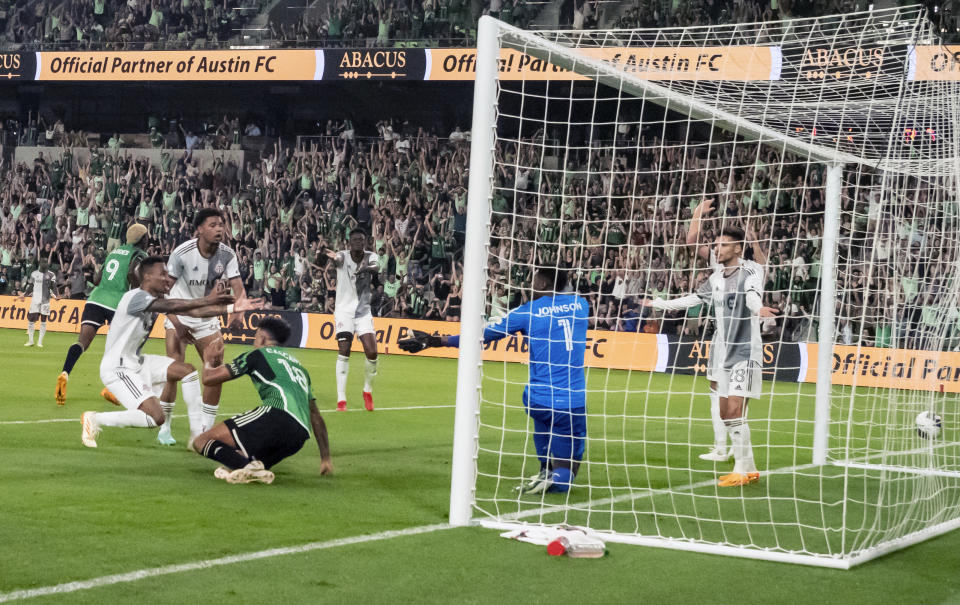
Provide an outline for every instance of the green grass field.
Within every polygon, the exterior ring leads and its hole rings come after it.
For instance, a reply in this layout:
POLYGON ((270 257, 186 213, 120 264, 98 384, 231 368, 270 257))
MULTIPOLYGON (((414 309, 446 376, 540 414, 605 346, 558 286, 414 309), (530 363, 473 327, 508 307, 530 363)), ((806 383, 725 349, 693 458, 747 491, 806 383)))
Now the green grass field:
MULTIPOLYGON (((662 602, 933 603, 960 602, 960 532, 956 531, 846 571, 841 571, 617 544, 600 561, 552 558, 540 547, 508 541, 481 527, 446 529, 452 437, 455 361, 383 356, 377 387, 377 412, 360 411, 361 363, 356 357, 351 371, 351 412, 333 413, 333 352, 305 351, 296 353, 312 373, 315 392, 330 429, 336 475, 319 477, 317 448, 310 441, 301 453, 278 466, 274 485, 230 485, 212 478, 213 463, 178 446, 156 446, 153 431, 104 428, 97 451, 81 447, 79 417, 84 410, 110 410, 99 397, 98 362, 104 339, 98 339, 72 375, 67 407, 58 409, 52 398, 54 381, 73 335, 48 333, 44 349, 24 349, 22 331, 0 331, 5 392, 0 410, 0 601, 9 600, 15 590, 44 589, 28 602, 116 602, 183 603, 203 598, 240 603, 543 603, 569 599, 592 603, 662 602), (48 587, 77 581, 54 594, 48 587), (251 560, 249 553, 280 548, 251 560), (124 575, 143 570, 140 580, 124 575)), ((636 403, 616 388, 692 389, 692 380, 594 371, 590 386, 606 386, 613 395, 591 405, 591 414, 626 412, 626 419, 604 422, 591 417, 588 460, 578 480, 596 487, 519 501, 512 493, 515 478, 531 472, 522 409, 486 405, 481 416, 485 438, 501 436, 506 457, 481 449, 479 493, 482 507, 500 506, 501 512, 538 516, 543 505, 568 505, 615 496, 624 484, 645 495, 599 506, 591 525, 672 536, 716 538, 717 526, 668 513, 760 521, 770 516, 771 528, 808 518, 812 511, 777 499, 799 489, 794 472, 766 476, 749 494, 718 499, 714 487, 687 488, 685 495, 665 496, 654 490, 686 486, 716 477, 713 469, 689 464, 709 438, 709 423, 684 420, 695 407, 700 418, 703 398, 674 397, 657 407, 655 396, 636 403), (599 464, 602 456, 626 462, 616 467, 599 464)), ((768 419, 753 429, 761 470, 809 462, 787 452, 792 427, 806 434, 810 423, 792 421, 772 396, 758 400, 750 415, 768 419)), ((229 415, 253 407, 257 397, 248 381, 227 384, 220 410, 229 415)), ((518 395, 523 366, 488 371, 508 400, 518 395)), ((804 536, 784 525, 776 540, 789 546, 804 536)), ((811 486, 818 498, 835 490, 828 477, 811 486)), ((585 522, 583 513, 563 512, 547 519, 585 522)), ((186 418, 174 419, 174 436, 186 441, 186 418)), ((763 529, 750 534, 756 544, 766 543, 772 534, 763 529)), ((894 484, 902 495, 912 484, 905 480, 894 484)), ((160 342, 150 342, 148 352, 161 353, 160 342)), ((230 346, 228 358, 241 350, 230 346)))

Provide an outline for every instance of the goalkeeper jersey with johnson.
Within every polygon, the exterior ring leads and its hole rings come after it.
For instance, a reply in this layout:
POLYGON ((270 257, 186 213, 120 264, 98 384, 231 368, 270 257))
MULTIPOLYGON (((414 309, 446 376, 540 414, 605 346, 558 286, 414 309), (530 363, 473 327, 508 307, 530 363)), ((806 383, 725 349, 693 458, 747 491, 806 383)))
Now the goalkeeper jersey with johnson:
POLYGON ((498 340, 517 332, 528 336, 529 348, 529 379, 524 392, 528 402, 534 405, 556 409, 576 409, 585 407, 585 390, 584 361, 589 305, 585 299, 575 294, 557 294, 539 297, 511 311, 504 317, 484 330, 483 337, 485 343, 498 340))

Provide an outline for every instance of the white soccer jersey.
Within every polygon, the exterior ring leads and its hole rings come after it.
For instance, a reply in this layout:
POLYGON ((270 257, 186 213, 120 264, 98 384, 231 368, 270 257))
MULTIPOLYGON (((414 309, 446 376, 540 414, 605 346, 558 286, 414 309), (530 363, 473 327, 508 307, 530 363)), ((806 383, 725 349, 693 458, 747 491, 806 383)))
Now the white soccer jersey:
POLYGON ((176 281, 170 292, 171 298, 192 300, 202 298, 210 293, 217 281, 224 279, 231 279, 240 275, 237 258, 234 252, 222 242, 214 254, 208 259, 201 255, 198 246, 198 240, 195 238, 183 243, 171 253, 167 267, 168 272, 176 281))
POLYGON ((157 313, 148 311, 147 308, 156 298, 141 288, 136 288, 125 293, 118 304, 108 332, 103 356, 100 367, 101 378, 107 380, 106 376, 112 379, 118 369, 126 370, 133 373, 139 372, 143 361, 141 349, 146 341, 157 318, 157 313))
POLYGON ((747 293, 756 293, 762 300, 764 270, 757 262, 741 259, 737 270, 728 276, 724 275, 727 268, 717 265, 709 279, 700 286, 696 293, 704 303, 713 305, 716 325, 711 348, 711 360, 715 367, 728 370, 741 361, 748 361, 762 363, 762 346, 759 316, 748 308, 746 298, 747 293))
POLYGON ((30 276, 29 279, 32 284, 32 292, 31 305, 47 305, 50 303, 51 291, 56 280, 55 274, 51 271, 42 272, 36 269, 30 276))
POLYGON ((371 286, 373 274, 369 272, 357 273, 359 268, 376 266, 378 262, 378 256, 375 252, 365 251, 360 263, 355 263, 348 249, 338 252, 337 283, 335 309, 335 315, 346 317, 354 316, 359 317, 371 314, 370 303, 372 292, 371 286))

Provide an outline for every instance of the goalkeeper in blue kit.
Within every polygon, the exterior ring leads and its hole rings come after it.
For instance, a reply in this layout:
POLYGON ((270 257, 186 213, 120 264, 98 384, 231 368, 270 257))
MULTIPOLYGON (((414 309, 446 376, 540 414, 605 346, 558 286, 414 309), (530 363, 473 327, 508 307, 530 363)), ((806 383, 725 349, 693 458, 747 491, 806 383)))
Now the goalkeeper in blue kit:
MULTIPOLYGON (((518 489, 525 494, 534 494, 547 491, 564 492, 569 490, 578 471, 585 450, 586 424, 584 362, 589 305, 586 300, 574 293, 563 292, 566 285, 566 275, 551 268, 539 268, 533 280, 533 300, 513 310, 498 322, 484 329, 483 343, 500 340, 516 332, 529 337, 529 379, 523 394, 524 406, 534 425, 534 442, 541 471, 518 489)), ((399 346, 404 350, 415 353, 431 347, 459 347, 460 335, 440 336, 414 331, 414 337, 400 341, 399 346)))

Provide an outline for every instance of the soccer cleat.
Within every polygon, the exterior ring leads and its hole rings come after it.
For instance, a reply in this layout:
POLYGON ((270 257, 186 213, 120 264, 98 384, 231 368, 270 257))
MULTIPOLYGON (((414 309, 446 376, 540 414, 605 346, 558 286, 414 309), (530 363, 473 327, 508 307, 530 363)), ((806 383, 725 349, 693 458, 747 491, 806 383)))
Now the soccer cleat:
POLYGON ((34 345, 33 341, 29 341, 23 346, 28 347, 30 347, 34 345))
POLYGON ((347 404, 345 400, 337 401, 337 405, 336 410, 339 411, 346 411, 347 407, 347 404))
POLYGON ((372 393, 363 390, 362 394, 364 402, 364 405, 367 411, 374 411, 374 403, 372 397, 372 393))
POLYGON ((188 450, 194 450, 193 446, 195 439, 200 435, 199 431, 198 433, 191 432, 191 433, 186 446, 188 450))
POLYGON ((224 466, 220 466, 214 470, 214 477, 218 479, 226 480, 232 471, 224 466))
POLYGON ((95 412, 89 411, 83 413, 81 418, 82 428, 82 442, 84 446, 94 448, 98 447, 96 440, 101 430, 95 419, 95 412))
POLYGON ((759 480, 759 472, 745 473, 747 474, 736 473, 732 473, 721 477, 718 482, 718 486, 725 487, 743 486, 755 482, 759 480))
POLYGON ((527 483, 520 485, 516 489, 519 493, 524 495, 529 494, 537 494, 547 491, 553 484, 551 475, 546 469, 528 479, 527 483))
POLYGON ((171 428, 169 427, 168 423, 164 423, 159 429, 157 437, 157 441, 159 444, 168 446, 176 444, 176 441, 172 436, 171 428))
POLYGON ((274 479, 274 473, 264 468, 263 463, 257 460, 251 460, 245 467, 231 471, 225 478, 228 483, 235 484, 259 482, 266 484, 272 483, 274 479))
POLYGON ((107 388, 103 388, 100 393, 103 398, 114 405, 123 407, 119 401, 107 388))
POLYGON ((731 453, 723 448, 715 447, 708 452, 698 456, 702 460, 708 461, 723 462, 729 460, 731 453))
POLYGON ((67 385, 69 374, 63 370, 57 378, 55 394, 55 398, 57 405, 61 406, 65 405, 67 385))
POLYGON ((43 348, 43 344, 40 342, 38 342, 36 346, 39 348, 43 348))

